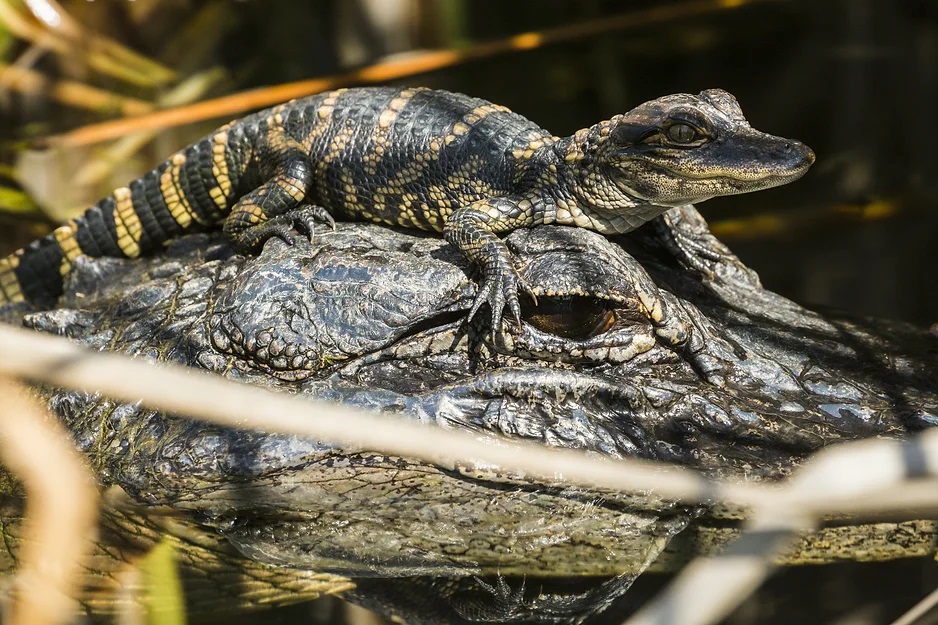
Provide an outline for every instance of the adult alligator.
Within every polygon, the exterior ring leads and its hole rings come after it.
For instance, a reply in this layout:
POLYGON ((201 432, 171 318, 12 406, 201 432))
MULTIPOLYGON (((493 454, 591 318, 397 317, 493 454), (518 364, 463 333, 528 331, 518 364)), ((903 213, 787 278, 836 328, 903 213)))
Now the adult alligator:
MULTIPOLYGON (((30 315, 24 321, 35 330, 66 335, 92 347, 192 365, 265 387, 397 413, 444 426, 496 433, 614 456, 654 458, 696 467, 712 475, 777 480, 823 445, 870 436, 901 437, 938 423, 938 343, 924 331, 893 323, 824 318, 761 288, 756 277, 710 235, 698 213, 688 206, 665 214, 668 226, 713 258, 709 277, 688 272, 656 235, 643 230, 611 240, 582 229, 548 226, 515 232, 506 238, 516 270, 538 299, 522 302, 520 329, 492 337, 487 329, 465 322, 478 294, 463 256, 440 240, 366 224, 340 224, 308 245, 271 240, 255 258, 238 255, 219 237, 185 237, 151 259, 75 259, 57 309, 30 315), (668 318, 695 329, 692 344, 676 352, 657 320, 668 318), (701 376, 702 370, 719 372, 718 385, 701 376)), ((45 390, 49 405, 67 425, 105 483, 120 488, 134 505, 110 512, 98 567, 107 553, 128 556, 145 546, 157 525, 174 534, 194 591, 189 595, 196 609, 243 603, 292 601, 329 589, 348 589, 352 599, 415 622, 578 622, 609 604, 652 561, 671 567, 691 550, 713 550, 733 531, 728 521, 694 517, 701 511, 632 495, 525 482, 484 466, 445 467, 334 448, 294 437, 237 431, 171 417, 80 393, 45 390)), ((937 533, 934 523, 828 527, 821 541, 805 540, 789 561, 828 561, 845 557, 877 558, 934 553, 937 533)))

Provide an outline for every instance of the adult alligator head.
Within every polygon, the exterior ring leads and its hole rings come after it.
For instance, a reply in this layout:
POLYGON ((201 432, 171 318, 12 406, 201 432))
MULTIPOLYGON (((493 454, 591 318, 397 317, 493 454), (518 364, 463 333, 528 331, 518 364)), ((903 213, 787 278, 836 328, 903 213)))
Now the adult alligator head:
MULTIPOLYGON (((583 230, 554 227, 517 231, 506 240, 539 301, 527 303, 520 331, 492 339, 463 322, 475 291, 459 256, 439 240, 362 224, 343 224, 308 247, 271 241, 257 258, 235 256, 225 245, 202 235, 181 240, 156 259, 77 261, 61 308, 27 317, 31 328, 71 336, 92 347, 184 363, 258 385, 395 413, 446 427, 495 433, 613 456, 654 458, 694 466, 710 474, 776 480, 822 445, 868 436, 901 436, 938 423, 935 340, 910 327, 827 320, 763 289, 734 258, 706 286, 641 237, 617 242, 583 230), (672 341, 680 327, 694 327, 693 339, 672 341)), ((106 483, 118 485, 140 504, 175 510, 192 526, 215 530, 250 564, 278 574, 329 571, 358 580, 357 599, 415 619, 438 620, 442 603, 450 620, 578 622, 622 592, 698 511, 665 502, 528 481, 479 465, 440 467, 366 452, 336 449, 308 439, 233 430, 176 418, 78 393, 50 390, 48 403, 66 423, 106 483), (563 592, 526 600, 504 578, 585 578, 612 577, 583 592, 563 592), (430 580, 417 594, 434 599, 432 608, 394 585, 400 578, 430 580)), ((677 222, 700 226, 696 212, 685 208, 677 222)))

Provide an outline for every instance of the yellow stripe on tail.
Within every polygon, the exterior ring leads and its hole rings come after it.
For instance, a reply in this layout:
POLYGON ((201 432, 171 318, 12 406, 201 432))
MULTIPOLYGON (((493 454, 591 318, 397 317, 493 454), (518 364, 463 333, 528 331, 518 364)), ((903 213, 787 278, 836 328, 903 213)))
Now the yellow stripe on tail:
POLYGON ((0 306, 7 304, 26 301, 20 286, 20 283, 15 271, 19 264, 20 259, 19 257, 20 251, 0 260, 0 306))

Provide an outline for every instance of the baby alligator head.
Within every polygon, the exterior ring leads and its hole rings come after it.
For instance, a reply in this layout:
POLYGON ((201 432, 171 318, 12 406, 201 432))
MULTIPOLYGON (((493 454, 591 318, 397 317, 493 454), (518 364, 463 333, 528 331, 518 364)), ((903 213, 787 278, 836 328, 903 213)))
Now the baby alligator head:
POLYGON ((713 197, 756 191, 788 183, 802 176, 815 160, 814 152, 801 142, 760 132, 750 126, 734 96, 724 90, 710 89, 697 95, 675 94, 649 101, 624 114, 580 131, 563 143, 563 158, 568 163, 573 193, 591 207, 616 211, 642 205, 672 207, 703 201, 713 197))

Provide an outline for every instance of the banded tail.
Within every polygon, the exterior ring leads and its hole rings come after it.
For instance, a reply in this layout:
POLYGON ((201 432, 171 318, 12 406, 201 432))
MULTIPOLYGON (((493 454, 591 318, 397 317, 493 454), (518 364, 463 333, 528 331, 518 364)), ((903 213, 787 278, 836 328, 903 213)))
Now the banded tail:
MULTIPOLYGON (((62 292, 62 280, 78 256, 134 258, 152 251, 166 241, 188 229, 193 224, 209 224, 217 221, 228 196, 215 188, 206 189, 199 171, 207 165, 211 169, 213 152, 203 141, 193 145, 127 186, 119 188, 90 208, 82 215, 57 228, 53 232, 0 260, 0 306, 20 302, 27 302, 39 308, 52 307, 62 292), (209 198, 219 195, 223 201, 216 204, 209 198), (207 149, 208 162, 201 154, 207 149)), ((212 177, 220 186, 227 177, 212 177)), ((218 161, 224 161, 227 150, 223 148, 218 161)))

